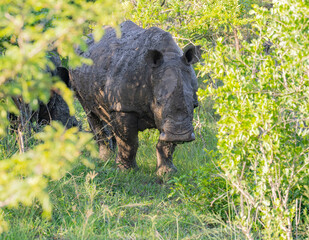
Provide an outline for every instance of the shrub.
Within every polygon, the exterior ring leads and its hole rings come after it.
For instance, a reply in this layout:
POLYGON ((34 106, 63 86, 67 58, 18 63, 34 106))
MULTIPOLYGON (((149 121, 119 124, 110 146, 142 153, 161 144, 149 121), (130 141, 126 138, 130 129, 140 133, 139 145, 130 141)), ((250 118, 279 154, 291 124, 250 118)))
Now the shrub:
POLYGON ((218 123, 218 148, 220 156, 220 166, 223 170, 225 179, 230 185, 237 197, 234 202, 236 220, 239 227, 249 239, 254 239, 258 234, 260 229, 264 239, 292 239, 294 234, 297 238, 297 230, 301 222, 302 214, 299 208, 302 196, 306 191, 304 187, 308 183, 309 163, 308 153, 309 88, 309 74, 308 70, 309 62, 309 38, 308 34, 309 24, 308 17, 309 9, 307 1, 295 0, 290 1, 275 1, 272 9, 259 8, 255 6, 251 12, 254 16, 253 30, 256 36, 251 42, 242 41, 240 50, 224 44, 224 38, 220 38, 214 51, 209 51, 207 68, 212 71, 212 77, 221 79, 225 85, 217 89, 209 88, 207 93, 215 98, 217 111, 221 117, 218 123), (270 51, 265 51, 265 42, 270 47, 270 51))
POLYGON ((44 216, 50 216, 51 206, 48 200, 48 196, 44 189, 49 179, 59 179, 63 174, 80 155, 84 151, 94 152, 90 134, 78 133, 76 128, 65 131, 59 124, 55 123, 50 127, 46 127, 43 133, 38 134, 35 141, 39 141, 39 145, 34 147, 29 140, 32 133, 29 123, 31 116, 31 109, 37 109, 39 100, 45 103, 49 100, 51 89, 62 94, 69 106, 72 114, 74 114, 72 93, 66 88, 65 84, 50 76, 44 71, 47 67, 54 68, 46 56, 47 52, 56 49, 58 53, 65 58, 69 58, 71 67, 84 63, 90 63, 88 59, 83 59, 75 54, 74 47, 78 44, 85 49, 85 44, 82 37, 91 24, 95 38, 99 39, 103 32, 102 25, 106 23, 114 24, 117 15, 115 10, 119 8, 117 2, 109 0, 85 1, 81 0, 75 1, 59 1, 43 0, 37 1, 25 0, 17 0, 13 1, 5 0, 0 2, 0 132, 1 142, 6 142, 11 132, 7 130, 10 123, 7 117, 8 111, 19 116, 18 137, 20 145, 20 154, 5 154, 0 162, 0 233, 8 228, 7 224, 3 220, 3 208, 8 207, 17 207, 19 203, 30 205, 35 198, 42 204, 44 216))

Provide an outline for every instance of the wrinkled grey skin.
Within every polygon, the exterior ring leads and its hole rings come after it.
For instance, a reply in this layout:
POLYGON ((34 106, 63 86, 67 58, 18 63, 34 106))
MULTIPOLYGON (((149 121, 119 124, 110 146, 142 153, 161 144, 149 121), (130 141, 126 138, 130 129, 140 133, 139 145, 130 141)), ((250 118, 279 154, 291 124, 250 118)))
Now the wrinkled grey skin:
POLYGON ((93 60, 93 66, 85 65, 70 71, 72 86, 87 115, 91 127, 96 136, 102 158, 106 157, 112 147, 111 136, 114 135, 118 146, 118 153, 116 159, 119 168, 126 169, 137 167, 135 158, 138 146, 138 132, 150 128, 156 128, 161 132, 157 146, 157 173, 160 175, 177 170, 172 161, 172 156, 177 143, 189 142, 195 139, 192 123, 194 108, 198 106, 196 93, 197 89, 197 80, 192 65, 198 61, 200 53, 199 47, 191 46, 183 52, 176 44, 170 34, 158 28, 154 27, 147 29, 140 28, 131 21, 126 21, 121 26, 121 38, 117 38, 115 30, 111 28, 106 28, 104 37, 96 44, 90 36, 88 41, 89 51, 85 53, 79 52, 84 56, 93 60))
MULTIPOLYGON (((48 124, 53 120, 61 122, 65 127, 70 128, 76 126, 78 126, 78 122, 74 116, 70 116, 70 114, 68 106, 64 100, 60 95, 53 91, 52 90, 50 101, 46 104, 40 102, 39 108, 37 112, 37 120, 40 125, 48 124)), ((49 58, 55 66, 55 69, 51 70, 50 68, 47 68, 47 72, 48 72, 53 76, 58 76, 67 86, 68 88, 72 87, 70 85, 68 71, 61 66, 61 62, 60 58, 57 53, 51 52, 49 58)))

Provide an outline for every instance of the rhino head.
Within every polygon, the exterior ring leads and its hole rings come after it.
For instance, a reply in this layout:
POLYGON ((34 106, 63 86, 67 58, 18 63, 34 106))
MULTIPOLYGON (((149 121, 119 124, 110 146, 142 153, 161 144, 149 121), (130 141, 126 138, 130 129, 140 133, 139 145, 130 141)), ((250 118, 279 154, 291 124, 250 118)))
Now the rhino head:
POLYGON ((162 52, 158 50, 148 50, 146 57, 146 61, 152 69, 151 74, 151 83, 153 92, 152 97, 151 109, 153 113, 156 126, 160 132, 159 140, 166 142, 179 142, 177 143, 187 142, 195 140, 194 130, 192 124, 194 108, 198 106, 198 102, 196 94, 197 88, 197 79, 192 64, 198 62, 200 57, 200 46, 195 46, 189 45, 184 51, 183 56, 175 52, 162 52))

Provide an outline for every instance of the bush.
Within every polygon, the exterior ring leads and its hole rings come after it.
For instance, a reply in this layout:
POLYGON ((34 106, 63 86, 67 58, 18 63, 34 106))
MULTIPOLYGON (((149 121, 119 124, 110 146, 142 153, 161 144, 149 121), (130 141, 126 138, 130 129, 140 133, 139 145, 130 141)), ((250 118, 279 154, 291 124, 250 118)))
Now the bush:
MULTIPOLYGON (((213 159, 220 169, 217 173, 204 168, 174 179, 175 190, 187 201, 206 205, 205 209, 209 209, 208 205, 212 200, 204 199, 211 196, 210 192, 214 188, 219 196, 225 192, 229 202, 229 220, 233 220, 249 239, 260 238, 270 239, 299 237, 308 227, 308 217, 304 213, 308 207, 307 192, 308 176, 308 79, 309 75, 308 42, 308 1, 302 0, 270 1, 169 1, 136 1, 131 7, 130 18, 145 26, 156 25, 165 29, 172 33, 181 46, 191 43, 203 45, 203 61, 196 69, 198 75, 209 87, 202 85, 198 93, 201 100, 214 100, 219 117, 218 126, 217 160, 213 159), (221 173, 228 186, 224 189, 219 185, 215 185, 217 178, 210 176, 221 173), (212 184, 202 184, 207 179, 211 179, 212 184)), ((209 125, 199 125, 200 129, 207 129, 209 125)), ((225 208, 225 200, 220 205, 225 208)))
POLYGON ((207 68, 212 71, 212 77, 221 79, 225 85, 217 89, 209 88, 207 93, 215 98, 217 111, 221 116, 218 125, 218 148, 220 156, 220 166, 224 172, 224 177, 230 185, 237 197, 234 203, 236 218, 239 227, 250 240, 256 238, 260 230, 264 239, 291 239, 298 234, 297 230, 303 222, 298 219, 305 221, 299 208, 302 196, 306 191, 304 187, 308 184, 309 163, 308 152, 309 86, 308 57, 309 53, 308 18, 309 8, 305 1, 293 0, 281 2, 277 0, 271 10, 255 7, 251 12, 254 16, 253 29, 257 37, 250 42, 242 41, 240 51, 233 47, 224 44, 224 38, 220 38, 214 51, 209 51, 207 68), (265 43, 271 46, 269 51, 265 51, 265 43))
POLYGON ((7 130, 9 125, 8 111, 19 116, 18 135, 20 150, 20 154, 12 152, 1 157, 0 166, 0 233, 8 228, 7 224, 3 220, 3 208, 8 207, 17 207, 19 203, 30 205, 35 198, 42 204, 44 216, 50 216, 51 208, 45 188, 49 179, 59 179, 70 166, 72 162, 78 159, 80 154, 84 151, 94 152, 90 134, 78 133, 76 128, 66 131, 59 124, 55 123, 50 127, 46 127, 44 132, 35 136, 35 142, 39 142, 38 146, 33 146, 33 133, 29 124, 31 116, 32 109, 37 109, 39 100, 45 103, 49 100, 51 90, 61 93, 70 107, 71 113, 74 114, 73 103, 73 93, 66 88, 65 84, 50 76, 44 71, 47 67, 54 69, 46 56, 49 51, 57 49, 58 54, 70 59, 70 66, 74 67, 82 63, 90 63, 88 59, 83 59, 75 54, 74 47, 78 44, 85 49, 85 44, 82 36, 88 31, 91 24, 95 38, 99 39, 103 32, 102 25, 106 23, 114 24, 117 16, 115 9, 119 8, 117 2, 109 0, 85 1, 81 0, 75 1, 52 1, 48 0, 32 1, 17 0, 13 1, 3 0, 0 4, 0 112, 0 132, 1 142, 5 146, 6 142, 11 142, 11 132, 7 130))

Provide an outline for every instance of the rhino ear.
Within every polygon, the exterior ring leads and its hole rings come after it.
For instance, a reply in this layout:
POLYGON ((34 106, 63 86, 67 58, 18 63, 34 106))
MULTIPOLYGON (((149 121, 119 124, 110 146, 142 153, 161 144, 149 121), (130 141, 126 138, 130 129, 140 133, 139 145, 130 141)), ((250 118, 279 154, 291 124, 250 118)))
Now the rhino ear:
POLYGON ((69 77, 69 73, 67 69, 63 67, 57 67, 57 74, 60 78, 67 86, 69 88, 71 88, 71 85, 69 77))
POLYGON ((145 59, 148 65, 152 67, 156 67, 160 66, 163 62, 163 56, 162 52, 161 52, 157 50, 148 50, 148 52, 146 54, 145 59))
POLYGON ((185 63, 189 65, 194 64, 200 61, 201 55, 201 46, 188 45, 183 51, 184 51, 184 53, 182 57, 185 62, 185 63))

